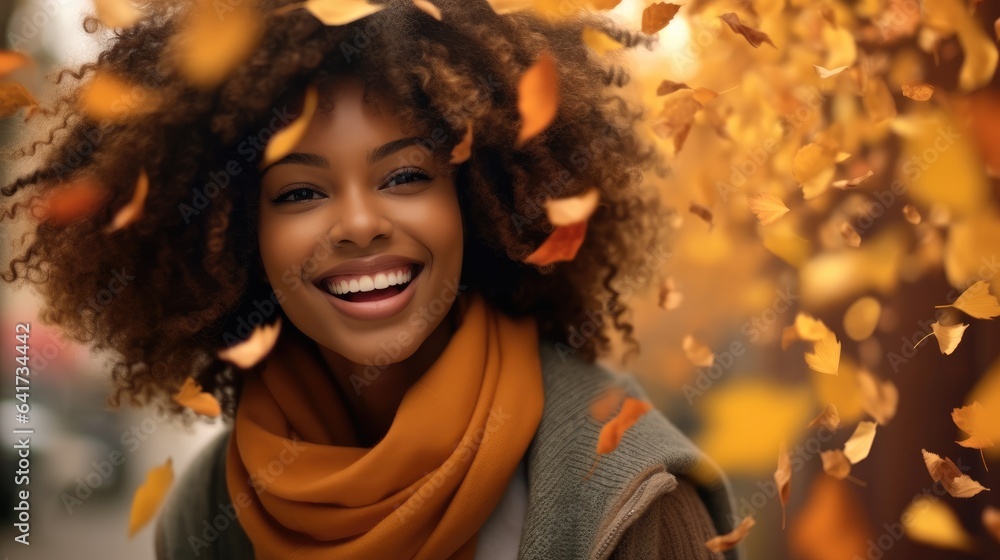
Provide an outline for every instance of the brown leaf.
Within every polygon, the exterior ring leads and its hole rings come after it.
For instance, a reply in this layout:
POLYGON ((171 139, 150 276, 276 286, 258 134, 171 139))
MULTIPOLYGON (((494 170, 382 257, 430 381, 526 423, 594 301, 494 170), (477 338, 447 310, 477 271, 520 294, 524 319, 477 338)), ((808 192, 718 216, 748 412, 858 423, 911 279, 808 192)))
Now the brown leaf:
POLYGON ((149 179, 144 169, 141 170, 130 202, 120 209, 116 214, 111 224, 108 226, 107 231, 111 232, 119 230, 133 223, 141 217, 143 211, 149 188, 149 179))
POLYGON ((272 349, 277 341, 281 327, 281 320, 279 317, 273 324, 257 326, 247 340, 218 352, 219 358, 232 363, 243 369, 248 369, 258 363, 266 357, 272 349))
POLYGON ((534 64, 520 78, 518 89, 518 108, 522 123, 517 142, 519 147, 532 138, 547 128, 555 118, 559 102, 559 95, 558 76, 554 59, 548 52, 542 52, 534 64))
POLYGON ((540 266, 562 261, 573 261, 586 236, 587 222, 583 221, 578 223, 566 226, 557 226, 545 241, 532 253, 525 258, 523 262, 540 266))
POLYGON ((713 553, 721 553, 731 549, 741 542, 749 532, 750 529, 755 525, 755 521, 751 515, 742 520, 740 524, 732 531, 724 535, 714 537, 705 543, 706 547, 713 553))
POLYGON ((838 449, 824 451, 820 453, 824 472, 829 475, 840 480, 846 479, 850 476, 851 466, 850 462, 842 450, 838 449))
POLYGON ((569 226, 589 219, 597 207, 600 199, 599 191, 594 187, 582 194, 577 196, 558 199, 549 199, 545 201, 547 216, 551 224, 555 226, 569 226))
POLYGON ((471 151, 473 139, 473 134, 472 123, 469 122, 465 133, 462 140, 452 149, 450 163, 453 164, 458 165, 468 160, 471 156, 471 151))
POLYGON ((659 2, 650 5, 644 9, 642 14, 641 31, 646 34, 653 34, 663 29, 670 22, 680 9, 680 6, 668 3, 659 2))
POLYGON ((664 79, 656 90, 656 96, 663 96, 672 93, 681 89, 692 89, 687 84, 664 79))
POLYGON ((940 482, 947 492, 952 496, 958 498, 966 498, 974 496, 985 490, 990 491, 967 475, 963 474, 949 457, 943 458, 922 448, 925 464, 930 475, 935 482, 940 482))
POLYGON ((792 473, 790 456, 787 449, 786 445, 783 441, 779 449, 778 464, 773 476, 779 491, 780 502, 782 509, 782 530, 786 525, 786 507, 790 497, 790 481, 792 473))
POLYGON ((737 14, 731 12, 718 16, 734 31, 744 36, 748 42, 752 47, 757 48, 762 42, 766 42, 776 49, 776 46, 767 34, 745 25, 741 23, 737 14))
POLYGON ((413 0, 413 4, 420 10, 426 13, 438 21, 442 21, 442 13, 438 7, 428 0, 413 0))
POLYGON ((174 478, 172 466, 172 459, 168 458, 164 465, 152 469, 147 472, 145 481, 136 491, 133 498, 130 514, 128 532, 130 538, 154 517, 171 486, 174 478))
POLYGON ((301 140, 307 131, 318 104, 318 90, 314 84, 310 84, 305 91, 302 111, 289 125, 275 133, 268 142, 260 166, 263 168, 281 159, 291 152, 301 140))
POLYGON ((836 406, 831 403, 826 405, 823 411, 814 419, 809 423, 807 427, 811 428, 817 424, 827 428, 832 431, 836 431, 840 424, 840 418, 836 406))
POLYGON ((906 204, 902 210, 905 220, 914 225, 917 225, 921 222, 922 218, 918 210, 911 204, 906 204))
POLYGON ((689 211, 705 221, 709 226, 711 228, 713 224, 713 215, 711 211, 707 208, 696 203, 691 202, 689 206, 689 211))
POLYGON ((218 417, 221 413, 221 408, 220 404, 213 394, 202 391, 202 387, 192 378, 188 377, 177 393, 173 395, 172 399, 179 404, 191 409, 196 413, 211 417, 218 417))
POLYGON ((934 90, 933 86, 925 83, 904 83, 901 87, 903 95, 908 98, 918 101, 926 101, 930 99, 933 94, 934 90))
POLYGON ((670 96, 665 102, 662 110, 651 126, 653 132, 659 137, 673 142, 675 153, 680 151, 694 122, 695 116, 703 107, 693 96, 693 91, 670 96))

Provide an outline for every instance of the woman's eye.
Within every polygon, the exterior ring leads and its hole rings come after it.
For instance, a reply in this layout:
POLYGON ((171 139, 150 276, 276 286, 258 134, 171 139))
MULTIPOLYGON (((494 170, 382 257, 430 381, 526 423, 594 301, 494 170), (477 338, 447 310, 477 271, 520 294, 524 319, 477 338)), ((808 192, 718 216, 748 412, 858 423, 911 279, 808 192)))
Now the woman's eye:
POLYGON ((313 189, 305 187, 301 187, 287 191, 275 198, 274 202, 279 203, 288 201, 295 202, 308 200, 316 198, 322 198, 322 194, 313 189))
POLYGON ((418 181, 424 181, 432 179, 424 173, 417 170, 404 170, 390 177, 383 186, 387 188, 412 183, 418 181))

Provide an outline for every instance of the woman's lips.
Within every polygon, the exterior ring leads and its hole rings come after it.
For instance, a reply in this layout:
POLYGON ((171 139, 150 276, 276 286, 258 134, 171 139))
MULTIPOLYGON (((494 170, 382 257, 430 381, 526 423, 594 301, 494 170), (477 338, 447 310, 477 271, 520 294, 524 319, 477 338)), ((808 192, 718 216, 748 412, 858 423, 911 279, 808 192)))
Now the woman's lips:
POLYGON ((385 298, 371 301, 349 301, 331 293, 325 290, 321 290, 332 306, 343 314, 358 320, 377 320, 392 317, 405 309, 412 299, 423 272, 423 266, 414 271, 411 281, 399 292, 385 298))

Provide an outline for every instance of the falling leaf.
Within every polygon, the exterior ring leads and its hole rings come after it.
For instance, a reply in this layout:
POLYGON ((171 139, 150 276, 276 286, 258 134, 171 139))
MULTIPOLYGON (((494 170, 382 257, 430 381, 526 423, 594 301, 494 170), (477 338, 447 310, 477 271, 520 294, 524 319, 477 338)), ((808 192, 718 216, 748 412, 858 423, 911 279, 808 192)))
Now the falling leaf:
POLYGON ((38 103, 34 98, 21 84, 14 82, 0 83, 0 118, 6 118, 14 115, 22 108, 30 108, 26 119, 30 117, 38 108, 38 103))
POLYGON ((841 225, 840 232, 843 239, 844 239, 848 246, 856 248, 860 247, 862 240, 860 235, 848 222, 843 222, 841 225))
POLYGON ((982 522, 984 526, 997 541, 1000 542, 1000 510, 991 506, 988 506, 984 508, 982 515, 982 522))
POLYGON ((265 358, 277 342, 281 327, 281 321, 279 317, 273 324, 257 326, 247 340, 218 352, 219 358, 232 363, 243 369, 248 369, 255 365, 265 358))
POLYGON ((683 301, 683 294, 677 290, 674 282, 673 277, 667 277, 660 289, 658 303, 659 307, 665 310, 670 310, 677 309, 683 301))
POLYGON ((674 151, 679 152, 682 148, 689 132, 694 123, 695 116, 704 106, 693 97, 694 91, 683 90, 667 97, 660 113, 651 125, 652 131, 661 138, 673 142, 674 151))
POLYGON ((256 47, 263 32, 261 15, 253 2, 243 2, 235 5, 222 17, 217 14, 213 2, 208 0, 199 0, 199 5, 181 31, 175 38, 179 69, 193 85, 203 88, 213 87, 223 80, 241 63, 247 58, 256 47))
POLYGON ((755 520, 751 515, 742 520, 738 526, 732 531, 724 535, 714 537, 704 544, 712 553, 721 553, 731 549, 741 542, 749 532, 749 531, 755 524, 755 520))
POLYGON ((918 210, 911 204, 906 204, 902 210, 905 220, 914 225, 917 225, 921 222, 922 218, 918 210))
POLYGON ((14 51, 0 50, 0 78, 4 78, 15 71, 32 64, 32 59, 26 55, 22 53, 14 51))
POLYGON ((711 228, 713 224, 713 215, 711 211, 707 208, 698 204, 694 203, 690 203, 689 207, 689 211, 704 220, 709 226, 711 228))
POLYGON ((930 99, 934 91, 933 86, 925 83, 904 83, 901 87, 903 95, 908 98, 918 101, 926 101, 930 99))
POLYGON ((626 392, 620 387, 616 386, 612 386, 603 392, 596 398, 592 402, 590 406, 590 413, 593 418, 599 422, 603 423, 608 421, 623 402, 627 396, 626 392))
POLYGON ((275 11, 276 15, 284 14, 296 9, 303 8, 307 10, 314 16, 327 26, 340 26, 353 22, 384 9, 386 5, 370 4, 362 0, 307 0, 309 1, 290 4, 282 7, 275 11))
POLYGON ((663 29, 670 22, 680 9, 680 6, 668 3, 660 2, 649 5, 642 11, 641 30, 643 33, 651 35, 663 29))
POLYGON ((120 209, 116 214, 112 222, 108 227, 108 232, 117 231, 135 222, 142 215, 149 188, 149 179, 144 169, 141 170, 130 202, 120 209))
POLYGON ((466 131, 461 141, 452 149, 450 163, 453 164, 458 165, 468 160, 471 156, 471 150, 473 139, 473 133, 472 124, 470 121, 467 125, 466 131))
POLYGON ((822 79, 828 78, 839 74, 848 68, 848 66, 840 66, 836 68, 830 69, 825 68, 819 65, 813 64, 813 66, 818 76, 822 79))
POLYGON ((796 316, 794 327, 799 339, 807 341, 819 341, 831 333, 830 329, 821 321, 804 312, 799 312, 796 316))
POLYGON ((36 207, 32 210, 32 214, 42 222, 58 225, 67 225, 77 220, 86 218, 94 214, 106 203, 108 196, 107 190, 95 179, 90 176, 72 181, 67 184, 56 187, 42 198, 36 207))
POLYGON ((941 308, 954 307, 964 312, 973 317, 981 319, 991 319, 996 316, 1000 315, 1000 303, 997 298, 989 293, 989 284, 983 280, 979 280, 963 292, 953 304, 949 305, 939 305, 934 308, 941 308))
POLYGON ((845 313, 843 321, 844 325, 844 329, 849 338, 856 341, 861 341, 867 339, 873 334, 881 315, 881 305, 877 299, 867 296, 859 299, 850 306, 845 313))
POLYGON ((548 52, 542 52, 536 61, 522 76, 519 81, 518 92, 518 108, 522 123, 517 142, 518 147, 547 128, 555 118, 559 102, 558 76, 554 59, 548 52))
POLYGON ((830 185, 836 188, 845 189, 855 187, 863 183, 874 175, 873 170, 869 170, 863 175, 847 180, 841 180, 833 181, 830 185))
POLYGON ((854 432, 845 444, 843 450, 844 454, 852 464, 856 464, 867 457, 869 455, 876 433, 876 428, 877 424, 873 422, 861 421, 858 424, 854 432))
POLYGON ((556 199, 549 199, 545 201, 547 216, 551 224, 555 226, 569 226, 589 219, 598 205, 600 198, 599 192, 596 188, 592 188, 583 194, 578 196, 556 199))
POLYGON ((275 133, 268 142, 266 146, 264 156, 260 165, 263 168, 281 159, 293 150, 300 141, 307 130, 318 105, 318 90, 314 84, 310 84, 305 92, 302 112, 295 118, 291 124, 275 133))
POLYGON ((841 344, 836 338, 835 333, 829 332, 818 341, 814 343, 813 351, 805 354, 805 360, 808 366, 815 371, 832 375, 837 375, 839 368, 841 348, 841 344))
POLYGON ((129 0, 94 0, 97 16, 104 24, 111 28, 128 28, 134 25, 143 15, 129 0))
POLYGON ((824 193, 832 180, 835 173, 835 160, 837 152, 814 142, 801 147, 794 156, 792 164, 792 174, 802 187, 804 198, 810 200, 819 196, 824 193))
POLYGON ((201 386, 191 377, 188 377, 177 393, 172 396, 173 400, 182 406, 192 409, 196 413, 211 417, 218 417, 221 413, 221 408, 220 404, 214 395, 203 391, 201 386))
POLYGON ((839 449, 824 451, 820 452, 823 469, 825 473, 839 480, 847 479, 850 475, 851 468, 851 464, 844 452, 839 449))
POLYGON ((79 95, 82 110, 93 120, 118 120, 143 114, 154 108, 155 99, 152 93, 135 84, 130 84, 116 76, 105 72, 99 72, 94 75, 91 80, 80 89, 79 95))
POLYGON ((783 441, 779 449, 777 469, 776 467, 773 477, 779 492, 779 497, 782 509, 782 530, 786 525, 786 507, 790 497, 790 481, 792 473, 791 460, 785 443, 783 441))
POLYGON ((938 341, 940 350, 942 354, 949 355, 955 350, 961 341, 965 330, 970 326, 967 324, 947 325, 942 325, 938 322, 934 322, 931 326, 933 331, 918 341, 915 347, 919 345, 925 339, 933 335, 938 341))
POLYGON ((957 427, 971 436, 967 439, 956 442, 961 446, 980 450, 984 466, 988 470, 983 453, 983 449, 991 447, 995 444, 995 437, 1000 434, 1000 414, 991 408, 987 411, 979 401, 974 401, 971 405, 953 409, 952 418, 957 427))
POLYGON ((757 218, 761 225, 769 225, 790 211, 779 196, 769 193, 759 193, 747 197, 748 206, 750 210, 757 218))
POLYGON ((686 335, 681 343, 686 356, 694 365, 707 368, 713 366, 715 357, 711 349, 706 345, 696 340, 690 335, 686 335))
POLYGON ((730 12, 719 16, 732 30, 744 36, 752 47, 757 48, 763 42, 769 43, 772 47, 777 48, 770 38, 767 34, 747 26, 741 23, 737 14, 730 12))
POLYGON ((632 426, 647 412, 652 409, 652 403, 631 397, 626 397, 617 415, 604 425, 598 438, 597 449, 597 454, 604 454, 614 451, 618 446, 625 432, 632 426))
POLYGON ((440 22, 442 19, 442 14, 439 8, 431 2, 427 0, 413 0, 413 4, 419 9, 440 22))
POLYGON ((951 548, 970 552, 974 549, 972 538, 965 530, 953 511, 941 500, 935 497, 921 495, 913 500, 903 513, 901 519, 907 535, 915 541, 942 548, 951 548))
POLYGON ((836 406, 832 404, 827 404, 819 415, 808 424, 808 427, 811 428, 817 424, 826 428, 832 431, 836 431, 840 424, 840 418, 836 406))
POLYGON ((623 48, 623 44, 612 38, 602 31, 589 27, 584 26, 582 33, 582 39, 584 43, 598 54, 603 55, 609 52, 623 48))
POLYGON ((663 96, 682 89, 691 89, 687 84, 664 79, 656 90, 656 96, 663 96))
POLYGON ((587 222, 583 221, 569 226, 557 226, 545 241, 532 253, 525 258, 523 262, 542 266, 562 261, 573 261, 586 236, 587 222))
POLYGON ((790 526, 788 558, 798 560, 876 560, 867 558, 869 543, 875 540, 868 512, 871 508, 859 498, 856 493, 839 481, 829 476, 814 476, 805 501, 790 526))
POLYGON ((946 457, 943 458, 922 448, 923 458, 928 471, 934 482, 940 482, 945 489, 952 497, 961 498, 968 498, 989 490, 967 475, 963 474, 951 459, 946 457))
POLYGON ((898 406, 899 394, 897 387, 890 380, 880 381, 873 375, 866 370, 862 369, 857 372, 857 379, 862 400, 865 411, 874 418, 879 425, 886 425, 895 415, 898 406))
POLYGON ((862 97, 862 102, 872 122, 878 124, 893 118, 897 115, 897 110, 894 99, 884 80, 876 77, 869 78, 868 86, 862 97))
POLYGON ((164 465, 150 469, 147 473, 145 481, 136 491, 133 498, 130 514, 128 533, 131 538, 136 532, 147 524, 154 517, 172 485, 174 477, 172 466, 172 459, 168 458, 164 465))

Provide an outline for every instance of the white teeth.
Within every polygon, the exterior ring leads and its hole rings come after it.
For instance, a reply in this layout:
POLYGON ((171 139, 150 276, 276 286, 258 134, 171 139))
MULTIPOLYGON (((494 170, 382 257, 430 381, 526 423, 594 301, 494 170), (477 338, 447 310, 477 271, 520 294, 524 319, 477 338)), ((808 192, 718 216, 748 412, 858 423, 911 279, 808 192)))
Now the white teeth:
POLYGON ((338 282, 334 281, 328 281, 327 286, 329 291, 337 295, 341 295, 356 292, 365 292, 372 291, 376 289, 383 289, 395 285, 401 285, 411 281, 413 275, 412 270, 399 270, 386 273, 378 273, 373 276, 366 275, 349 281, 342 280, 338 282))
POLYGON ((356 292, 361 291, 360 285, 358 281, 358 280, 351 279, 349 283, 349 290, 352 292, 356 292))
POLYGON ((397 284, 397 276, 395 272, 390 272, 387 276, 387 284, 389 285, 393 285, 397 284))
POLYGON ((388 287, 388 279, 386 275, 382 273, 375 274, 374 283, 374 289, 383 289, 388 287))
POLYGON ((373 291, 375 288, 374 280, 369 276, 362 276, 358 281, 360 288, 361 292, 366 292, 373 291))

